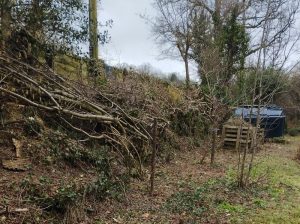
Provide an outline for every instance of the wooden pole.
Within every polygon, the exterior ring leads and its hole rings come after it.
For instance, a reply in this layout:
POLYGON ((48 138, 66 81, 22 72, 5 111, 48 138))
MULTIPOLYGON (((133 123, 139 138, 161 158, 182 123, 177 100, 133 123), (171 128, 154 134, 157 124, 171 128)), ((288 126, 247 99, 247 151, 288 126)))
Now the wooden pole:
POLYGON ((217 130, 215 127, 212 131, 212 141, 211 156, 211 160, 210 164, 213 165, 215 160, 216 143, 216 141, 217 130))
POLYGON ((153 127, 152 142, 152 149, 151 164, 151 168, 150 185, 150 195, 153 196, 154 188, 155 169, 156 161, 157 142, 157 121, 158 120, 154 119, 153 127))

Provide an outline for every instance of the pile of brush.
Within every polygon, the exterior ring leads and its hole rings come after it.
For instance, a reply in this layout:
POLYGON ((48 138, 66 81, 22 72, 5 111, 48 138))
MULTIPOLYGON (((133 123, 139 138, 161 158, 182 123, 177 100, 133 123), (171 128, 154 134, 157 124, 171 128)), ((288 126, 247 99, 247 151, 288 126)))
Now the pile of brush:
POLYGON ((96 140, 112 146, 110 147, 123 157, 130 158, 141 166, 140 152, 137 146, 144 144, 148 144, 151 139, 149 132, 151 124, 147 124, 125 112, 120 106, 98 88, 93 88, 84 84, 70 81, 55 73, 45 65, 36 61, 34 66, 23 62, 4 51, 0 51, 0 95, 3 102, 15 102, 18 104, 37 108, 43 115, 48 114, 66 128, 78 133, 85 141, 90 140, 96 140))

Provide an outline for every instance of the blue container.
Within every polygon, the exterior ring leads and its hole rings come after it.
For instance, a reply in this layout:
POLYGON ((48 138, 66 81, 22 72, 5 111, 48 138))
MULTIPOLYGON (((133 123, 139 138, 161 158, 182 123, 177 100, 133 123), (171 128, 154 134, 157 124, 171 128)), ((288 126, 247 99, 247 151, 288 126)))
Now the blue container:
MULTIPOLYGON (((284 135, 285 121, 286 117, 282 108, 279 107, 274 105, 270 105, 272 106, 265 106, 260 108, 260 127, 265 129, 265 137, 268 138, 280 137, 284 135)), ((245 121, 249 122, 249 121, 251 117, 251 124, 256 125, 257 118, 258 112, 258 107, 254 106, 251 112, 251 106, 242 106, 237 108, 236 108, 234 113, 236 117, 242 117, 245 121)))

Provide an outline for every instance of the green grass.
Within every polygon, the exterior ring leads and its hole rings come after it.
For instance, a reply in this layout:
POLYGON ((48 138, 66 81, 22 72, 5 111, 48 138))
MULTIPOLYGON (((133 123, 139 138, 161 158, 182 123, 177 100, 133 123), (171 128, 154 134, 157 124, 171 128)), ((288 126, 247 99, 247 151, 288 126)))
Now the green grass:
POLYGON ((290 138, 291 144, 285 145, 272 145, 272 152, 265 153, 261 152, 254 167, 251 179, 254 181, 253 185, 246 189, 240 189, 236 187, 233 169, 229 169, 225 178, 213 179, 200 186, 195 186, 192 184, 185 183, 188 189, 178 191, 167 200, 165 207, 169 212, 180 214, 185 213, 191 215, 189 216, 201 223, 201 217, 211 214, 218 216, 222 220, 226 219, 231 223, 279 223, 300 223, 300 164, 293 158, 296 153, 300 138, 290 138), (261 181, 255 182, 258 178, 261 181))
MULTIPOLYGON (((272 166, 276 169, 274 173, 273 179, 274 183, 273 190, 274 198, 280 198, 280 200, 271 200, 266 203, 266 208, 259 211, 255 214, 250 214, 246 223, 284 223, 282 222, 291 223, 300 223, 300 195, 299 191, 300 183, 300 177, 299 173, 300 167, 292 161, 290 161, 287 163, 278 158, 277 162, 280 163, 276 166, 272 166)), ((272 164, 277 160, 273 160, 269 162, 272 164)))
MULTIPOLYGON (((300 166, 298 162, 279 154, 280 155, 272 155, 267 158, 264 158, 260 164, 256 168, 256 172, 261 173, 265 172, 267 170, 269 171, 269 175, 271 179, 270 186, 270 192, 273 197, 269 200, 263 202, 263 207, 260 209, 253 210, 249 212, 245 218, 242 223, 279 223, 277 224, 286 223, 300 223, 300 166)), ((294 150, 297 146, 298 138, 293 138, 293 146, 285 146, 288 147, 292 147, 294 150)), ((239 223, 239 217, 237 216, 232 219, 232 223, 239 223)), ((290 150, 285 153, 293 153, 296 151, 290 150)))

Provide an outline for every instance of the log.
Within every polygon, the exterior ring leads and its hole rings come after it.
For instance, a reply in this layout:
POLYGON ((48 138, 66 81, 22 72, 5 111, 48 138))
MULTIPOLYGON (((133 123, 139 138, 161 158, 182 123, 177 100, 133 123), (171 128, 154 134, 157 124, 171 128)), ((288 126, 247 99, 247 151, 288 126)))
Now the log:
POLYGON ((28 212, 30 210, 27 208, 21 208, 9 209, 8 206, 5 210, 1 210, 0 213, 0 215, 7 215, 11 214, 18 213, 28 212))
POLYGON ((30 169, 31 163, 29 159, 25 158, 16 158, 18 159, 6 160, 2 160, 2 164, 4 169, 15 171, 26 171, 30 169))

